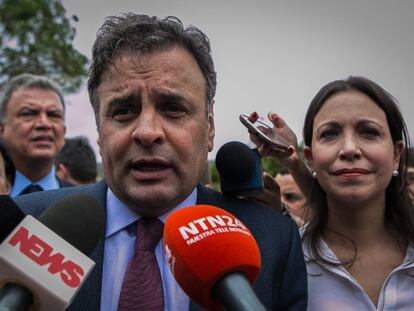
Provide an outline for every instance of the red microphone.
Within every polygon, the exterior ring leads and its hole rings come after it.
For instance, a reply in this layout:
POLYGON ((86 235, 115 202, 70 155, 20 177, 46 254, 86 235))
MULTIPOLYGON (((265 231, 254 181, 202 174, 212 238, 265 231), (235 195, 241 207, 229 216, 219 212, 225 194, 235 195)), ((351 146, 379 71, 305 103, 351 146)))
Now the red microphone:
POLYGON ((164 229, 164 247, 170 268, 176 280, 189 297, 202 306, 212 310, 222 310, 223 305, 228 310, 265 310, 250 286, 256 279, 260 271, 261 263, 260 253, 254 237, 244 224, 233 215, 225 210, 210 205, 197 205, 178 210, 167 217, 164 229))

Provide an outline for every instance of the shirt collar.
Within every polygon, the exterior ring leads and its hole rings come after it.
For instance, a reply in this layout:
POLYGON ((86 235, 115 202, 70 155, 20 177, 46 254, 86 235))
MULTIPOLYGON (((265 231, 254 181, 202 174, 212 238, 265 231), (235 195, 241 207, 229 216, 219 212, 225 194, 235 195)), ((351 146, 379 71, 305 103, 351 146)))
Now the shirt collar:
POLYGON ((33 182, 20 172, 21 171, 16 171, 15 181, 14 181, 12 189, 10 195, 11 197, 15 197, 19 195, 25 188, 31 184, 39 185, 43 190, 48 190, 61 188, 55 174, 55 168, 53 165, 52 168, 46 176, 39 180, 35 182, 33 182))
MULTIPOLYGON (((105 234, 105 239, 112 235, 130 225, 136 221, 141 218, 141 216, 129 208, 116 197, 108 186, 107 197, 107 202, 106 206, 107 212, 107 218, 105 234)), ((197 190, 195 187, 191 194, 182 202, 173 209, 164 214, 158 218, 165 223, 167 216, 175 211, 176 211, 185 207, 195 205, 197 200, 197 190)))

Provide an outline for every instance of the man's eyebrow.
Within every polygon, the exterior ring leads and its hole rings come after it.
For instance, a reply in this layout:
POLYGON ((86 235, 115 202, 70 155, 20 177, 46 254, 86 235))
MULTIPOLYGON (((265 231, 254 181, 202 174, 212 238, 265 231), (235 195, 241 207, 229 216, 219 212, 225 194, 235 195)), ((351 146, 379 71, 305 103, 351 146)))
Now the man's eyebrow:
POLYGON ((131 103, 134 102, 139 101, 139 97, 134 94, 128 94, 128 95, 116 97, 110 100, 109 105, 111 107, 127 103, 131 103))
POLYGON ((27 109, 28 110, 39 110, 39 108, 34 106, 28 105, 22 105, 19 110, 27 109))
POLYGON ((63 113, 64 111, 63 109, 57 108, 55 109, 51 109, 46 112, 48 113, 63 113))
POLYGON ((188 100, 183 96, 176 93, 165 91, 158 91, 153 95, 155 99, 160 100, 165 100, 177 102, 187 102, 188 100))

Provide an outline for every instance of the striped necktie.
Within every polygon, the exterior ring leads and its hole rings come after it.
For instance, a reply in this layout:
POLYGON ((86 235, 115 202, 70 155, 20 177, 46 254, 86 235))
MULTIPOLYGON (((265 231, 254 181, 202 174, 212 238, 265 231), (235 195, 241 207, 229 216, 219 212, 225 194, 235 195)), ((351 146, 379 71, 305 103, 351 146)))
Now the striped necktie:
POLYGON ((163 224, 158 218, 141 218, 137 223, 137 238, 135 255, 130 262, 126 271, 120 295, 118 311, 133 311, 137 310, 160 311, 164 310, 163 294, 163 290, 159 267, 158 266, 154 250, 161 238, 163 231, 163 224))

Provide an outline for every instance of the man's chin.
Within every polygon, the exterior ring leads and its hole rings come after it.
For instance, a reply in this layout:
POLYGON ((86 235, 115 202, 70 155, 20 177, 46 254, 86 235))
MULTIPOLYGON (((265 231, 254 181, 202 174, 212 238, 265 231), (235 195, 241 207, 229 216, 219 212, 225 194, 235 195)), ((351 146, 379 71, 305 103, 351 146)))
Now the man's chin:
POLYGON ((35 150, 37 151, 32 152, 27 155, 27 157, 33 160, 44 162, 43 161, 49 162, 47 161, 54 161, 55 156, 56 158, 56 153, 51 151, 39 151, 35 150))
POLYGON ((135 212, 141 216, 146 217, 159 217, 164 214, 171 210, 176 206, 172 206, 168 204, 171 203, 167 200, 161 200, 157 199, 159 200, 142 200, 139 205, 135 204, 136 205, 130 205, 130 208, 135 211, 135 212), (160 203, 164 201, 166 205, 160 203))
POLYGON ((127 205, 133 210, 142 216, 151 217, 157 217, 167 212, 172 209, 179 204, 180 199, 177 199, 177 194, 165 191, 148 190, 150 191, 143 191, 127 194, 127 205))

